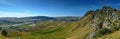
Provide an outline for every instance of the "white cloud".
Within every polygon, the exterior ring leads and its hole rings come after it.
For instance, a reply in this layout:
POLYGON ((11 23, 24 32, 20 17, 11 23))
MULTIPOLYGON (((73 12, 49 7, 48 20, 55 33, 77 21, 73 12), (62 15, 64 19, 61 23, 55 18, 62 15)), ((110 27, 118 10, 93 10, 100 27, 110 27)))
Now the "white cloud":
POLYGON ((0 17, 23 17, 32 16, 36 16, 38 15, 28 13, 22 12, 10 12, 0 11, 0 17))

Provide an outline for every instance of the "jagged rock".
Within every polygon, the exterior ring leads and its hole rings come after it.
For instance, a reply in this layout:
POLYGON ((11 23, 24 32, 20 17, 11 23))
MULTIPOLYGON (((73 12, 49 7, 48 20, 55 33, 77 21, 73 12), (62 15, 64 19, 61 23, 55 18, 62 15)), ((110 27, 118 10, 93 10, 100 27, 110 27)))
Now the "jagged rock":
POLYGON ((91 23, 90 28, 91 30, 90 35, 90 39, 93 39, 96 33, 102 29, 105 28, 111 31, 113 30, 110 30, 114 28, 113 27, 119 26, 120 23, 119 23, 115 21, 119 21, 119 17, 120 18, 118 14, 115 12, 119 11, 117 9, 106 6, 105 6, 101 9, 99 9, 95 11, 90 11, 85 15, 91 15, 91 23))

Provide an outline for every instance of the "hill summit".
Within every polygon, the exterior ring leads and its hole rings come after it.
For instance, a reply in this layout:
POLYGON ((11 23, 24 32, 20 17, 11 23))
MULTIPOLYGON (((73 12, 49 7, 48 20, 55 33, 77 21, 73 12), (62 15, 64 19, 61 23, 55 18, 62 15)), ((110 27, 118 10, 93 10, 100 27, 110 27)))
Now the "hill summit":
POLYGON ((84 26, 79 29, 74 31, 74 32, 71 36, 70 38, 73 39, 99 39, 97 38, 103 39, 109 39, 109 38, 113 37, 112 39, 116 39, 116 38, 120 37, 120 36, 116 37, 111 36, 111 37, 106 38, 107 36, 105 37, 104 36, 115 32, 118 31, 119 31, 120 27, 120 11, 114 8, 107 6, 105 6, 100 9, 94 10, 96 11, 92 10, 88 11, 85 15, 86 16, 84 16, 78 21, 82 23, 78 23, 81 25, 79 26, 84 26), (76 34, 77 35, 74 34, 75 32, 76 34))

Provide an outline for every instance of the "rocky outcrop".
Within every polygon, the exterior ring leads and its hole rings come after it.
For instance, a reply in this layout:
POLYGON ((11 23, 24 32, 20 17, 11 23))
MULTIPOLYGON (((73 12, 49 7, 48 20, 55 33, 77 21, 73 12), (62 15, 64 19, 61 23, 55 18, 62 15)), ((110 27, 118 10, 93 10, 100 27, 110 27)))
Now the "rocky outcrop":
MULTIPOLYGON (((91 15, 90 18, 90 27, 89 25, 90 29, 90 32, 91 30, 90 35, 90 39, 94 39, 93 38, 97 36, 95 35, 101 34, 98 32, 101 32, 104 28, 109 30, 110 32, 108 33, 114 32, 114 31, 119 29, 119 25, 120 24, 119 21, 120 16, 119 18, 120 15, 116 14, 118 13, 118 10, 117 9, 105 6, 101 9, 99 9, 95 11, 91 11, 87 12, 88 13, 84 16, 91 15), (118 29, 116 29, 117 27, 118 29)), ((103 35, 106 34, 105 31, 103 35)))

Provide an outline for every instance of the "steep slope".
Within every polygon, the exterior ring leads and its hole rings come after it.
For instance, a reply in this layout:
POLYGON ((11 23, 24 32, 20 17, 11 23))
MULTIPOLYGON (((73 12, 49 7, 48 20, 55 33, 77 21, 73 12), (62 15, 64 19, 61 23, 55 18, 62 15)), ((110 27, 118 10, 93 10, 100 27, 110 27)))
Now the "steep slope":
POLYGON ((92 15, 88 15, 82 18, 78 21, 75 23, 78 23, 78 27, 77 25, 75 29, 74 27, 75 30, 72 32, 71 33, 68 38, 69 39, 88 39, 89 38, 89 34, 90 30, 89 31, 90 20, 90 16, 92 15))
POLYGON ((82 18, 81 19, 79 22, 80 26, 83 26, 78 28, 73 32, 71 33, 73 34, 69 34, 71 35, 67 38, 70 39, 91 39, 96 38, 96 39, 100 37, 103 38, 104 38, 104 35, 107 35, 109 37, 107 38, 111 38, 106 34, 109 34, 115 32, 116 32, 117 35, 118 33, 116 31, 120 32, 118 31, 120 28, 120 24, 119 26, 120 22, 119 20, 120 18, 120 14, 119 16, 120 11, 114 8, 109 7, 105 6, 101 9, 99 9, 95 11, 88 11, 86 15, 82 18))

